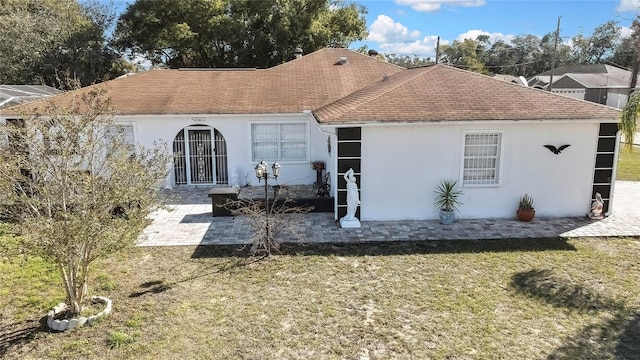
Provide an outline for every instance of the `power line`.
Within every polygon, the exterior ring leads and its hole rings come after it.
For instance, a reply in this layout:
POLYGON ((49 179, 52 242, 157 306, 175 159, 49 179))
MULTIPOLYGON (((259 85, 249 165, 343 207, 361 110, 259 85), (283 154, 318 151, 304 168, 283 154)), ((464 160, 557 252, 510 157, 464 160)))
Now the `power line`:
MULTIPOLYGON (((484 68, 488 69, 497 68, 505 68, 514 67, 531 64, 542 61, 544 60, 540 59, 539 60, 535 60, 528 62, 515 64, 505 65, 488 66, 484 66, 484 68)), ((475 66, 466 65, 448 64, 446 64, 453 67, 462 68, 474 68, 475 66)))

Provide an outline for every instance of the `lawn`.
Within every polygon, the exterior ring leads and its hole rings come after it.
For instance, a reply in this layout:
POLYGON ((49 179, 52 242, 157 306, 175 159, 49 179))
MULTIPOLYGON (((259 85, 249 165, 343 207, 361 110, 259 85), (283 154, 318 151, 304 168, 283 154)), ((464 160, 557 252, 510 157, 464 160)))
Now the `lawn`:
MULTIPOLYGON (((95 292, 114 299, 114 312, 98 324, 68 333, 50 333, 39 328, 39 321, 58 292, 42 292, 43 300, 27 301, 22 294, 30 290, 27 282, 15 287, 13 269, 39 259, 3 262, 2 288, 12 287, 0 297, 0 357, 35 359, 45 358, 60 359, 110 358, 117 359, 174 359, 183 358, 234 359, 532 359, 637 358, 640 351, 640 243, 635 239, 545 239, 541 240, 469 241, 427 241, 365 245, 312 245, 289 248, 288 253, 253 262, 231 248, 206 247, 136 248, 130 252, 99 263, 96 268, 95 292)), ((34 284, 50 282, 50 275, 31 274, 34 284)))
POLYGON ((617 170, 617 180, 640 181, 640 146, 634 146, 632 150, 628 150, 623 146, 621 146, 617 170))

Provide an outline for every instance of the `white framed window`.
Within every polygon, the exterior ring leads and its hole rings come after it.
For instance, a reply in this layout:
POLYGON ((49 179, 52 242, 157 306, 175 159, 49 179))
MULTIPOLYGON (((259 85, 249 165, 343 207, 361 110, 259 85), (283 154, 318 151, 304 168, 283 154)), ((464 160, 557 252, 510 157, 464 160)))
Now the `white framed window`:
POLYGON ((307 122, 261 122, 259 123, 251 123, 252 159, 255 163, 262 160, 284 162, 307 161, 308 155, 308 126, 307 122))
POLYGON ((463 186, 467 186, 500 185, 500 171, 503 131, 469 131, 464 133, 462 180, 463 186))
POLYGON ((118 123, 107 126, 107 136, 109 141, 117 135, 121 136, 124 143, 130 149, 131 153, 135 153, 135 142, 134 129, 133 124, 123 124, 118 123))

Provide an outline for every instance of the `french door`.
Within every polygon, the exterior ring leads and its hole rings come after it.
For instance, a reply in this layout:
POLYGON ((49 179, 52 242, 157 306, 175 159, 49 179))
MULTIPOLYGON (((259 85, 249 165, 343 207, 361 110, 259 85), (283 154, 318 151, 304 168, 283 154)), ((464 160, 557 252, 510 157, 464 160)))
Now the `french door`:
POLYGON ((215 129, 205 126, 192 126, 182 129, 176 136, 173 143, 175 185, 206 185, 227 184, 228 180, 226 143, 223 136, 215 129))

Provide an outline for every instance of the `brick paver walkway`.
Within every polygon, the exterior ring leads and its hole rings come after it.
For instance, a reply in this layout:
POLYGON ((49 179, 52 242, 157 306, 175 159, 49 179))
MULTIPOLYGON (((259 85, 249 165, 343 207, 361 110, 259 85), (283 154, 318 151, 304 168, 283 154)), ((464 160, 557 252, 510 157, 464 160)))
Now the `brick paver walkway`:
MULTIPOLYGON (((289 222, 299 233, 303 234, 307 242, 352 242, 428 240, 482 239, 568 237, 640 236, 640 182, 617 181, 615 187, 614 210, 612 215, 604 220, 594 221, 583 218, 543 218, 537 217, 530 223, 521 222, 514 219, 501 219, 457 220, 453 225, 442 225, 435 221, 362 222, 362 227, 357 229, 343 229, 334 221, 332 213, 294 214, 289 222)), ((176 204, 171 205, 172 211, 161 210, 152 214, 153 222, 144 231, 139 241, 139 246, 212 245, 246 244, 251 236, 247 221, 242 217, 211 217, 211 202, 207 196, 208 187, 174 191, 180 199, 176 204)), ((296 241, 295 237, 286 233, 282 241, 296 241)))

